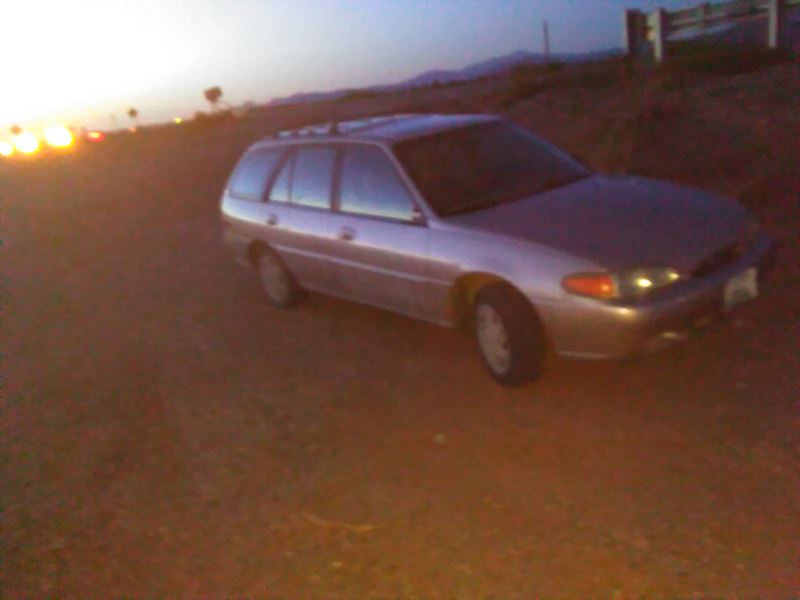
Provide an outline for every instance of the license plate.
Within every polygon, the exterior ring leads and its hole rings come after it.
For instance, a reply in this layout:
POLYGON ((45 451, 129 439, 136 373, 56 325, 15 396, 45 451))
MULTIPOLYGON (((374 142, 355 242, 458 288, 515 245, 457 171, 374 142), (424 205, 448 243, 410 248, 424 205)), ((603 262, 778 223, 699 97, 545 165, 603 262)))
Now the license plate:
POLYGON ((742 303, 755 298, 758 294, 757 270, 755 267, 751 267, 732 278, 726 283, 723 292, 723 303, 725 310, 729 310, 734 307, 742 303))

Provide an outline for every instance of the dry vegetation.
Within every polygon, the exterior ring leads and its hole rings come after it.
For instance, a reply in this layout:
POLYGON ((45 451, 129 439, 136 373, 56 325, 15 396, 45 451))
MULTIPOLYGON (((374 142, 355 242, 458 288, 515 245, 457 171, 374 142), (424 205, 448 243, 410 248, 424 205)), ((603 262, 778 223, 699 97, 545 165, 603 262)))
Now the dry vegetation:
POLYGON ((796 299, 800 294, 798 173, 800 92, 796 66, 783 63, 744 73, 714 76, 620 65, 612 86, 561 84, 508 100, 508 81, 495 81, 320 105, 267 110, 253 118, 145 132, 75 156, 1 167, 3 207, 4 495, 4 597, 112 597, 500 597, 788 597, 797 592, 797 433, 795 428, 800 349, 796 299), (501 112, 580 155, 594 167, 673 179, 739 197, 758 212, 782 244, 774 277, 758 301, 741 309, 727 324, 669 352, 627 364, 554 362, 541 383, 518 390, 498 389, 481 370, 470 341, 462 335, 320 296, 289 314, 265 307, 250 274, 233 266, 219 245, 216 203, 227 173, 244 146, 267 131, 326 118, 400 110, 501 112))

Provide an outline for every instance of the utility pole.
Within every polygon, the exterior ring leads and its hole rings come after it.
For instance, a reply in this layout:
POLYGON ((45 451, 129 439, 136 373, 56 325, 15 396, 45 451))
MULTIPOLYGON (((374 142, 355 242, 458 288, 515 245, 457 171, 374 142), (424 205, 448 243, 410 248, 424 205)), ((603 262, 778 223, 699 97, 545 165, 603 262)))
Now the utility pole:
POLYGON ((768 5, 768 44, 769 48, 775 49, 780 47, 781 43, 782 26, 785 15, 786 6, 785 0, 769 0, 768 5))
POLYGON ((549 29, 548 22, 546 19, 543 23, 543 35, 544 51, 545 63, 550 63, 550 48, 549 29))

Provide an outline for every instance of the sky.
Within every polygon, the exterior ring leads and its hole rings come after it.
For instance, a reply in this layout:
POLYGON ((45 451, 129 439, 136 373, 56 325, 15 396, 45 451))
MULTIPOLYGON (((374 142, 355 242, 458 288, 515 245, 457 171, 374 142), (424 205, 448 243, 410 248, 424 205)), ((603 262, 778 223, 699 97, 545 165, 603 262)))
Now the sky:
POLYGON ((4 137, 14 123, 33 131, 57 124, 107 129, 128 126, 127 109, 135 106, 143 123, 164 122, 175 116, 190 117, 195 111, 209 109, 201 92, 210 86, 221 85, 224 99, 235 105, 248 101, 259 103, 298 92, 327 90, 396 82, 428 70, 456 68, 521 49, 542 51, 542 21, 549 21, 552 52, 583 52, 621 46, 623 9, 683 8, 699 0, 358 0, 0 0, 0 136, 4 137))

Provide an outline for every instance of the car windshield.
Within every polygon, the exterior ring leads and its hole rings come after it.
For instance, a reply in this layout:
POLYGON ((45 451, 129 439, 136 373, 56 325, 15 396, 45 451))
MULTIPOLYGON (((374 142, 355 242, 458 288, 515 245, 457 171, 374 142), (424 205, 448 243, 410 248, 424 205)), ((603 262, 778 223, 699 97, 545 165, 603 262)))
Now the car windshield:
POLYGON ((394 148, 397 156, 420 191, 437 214, 442 217, 473 211, 559 187, 589 176, 590 170, 572 157, 522 128, 504 121, 494 121, 450 130, 432 135, 400 142, 394 148))

